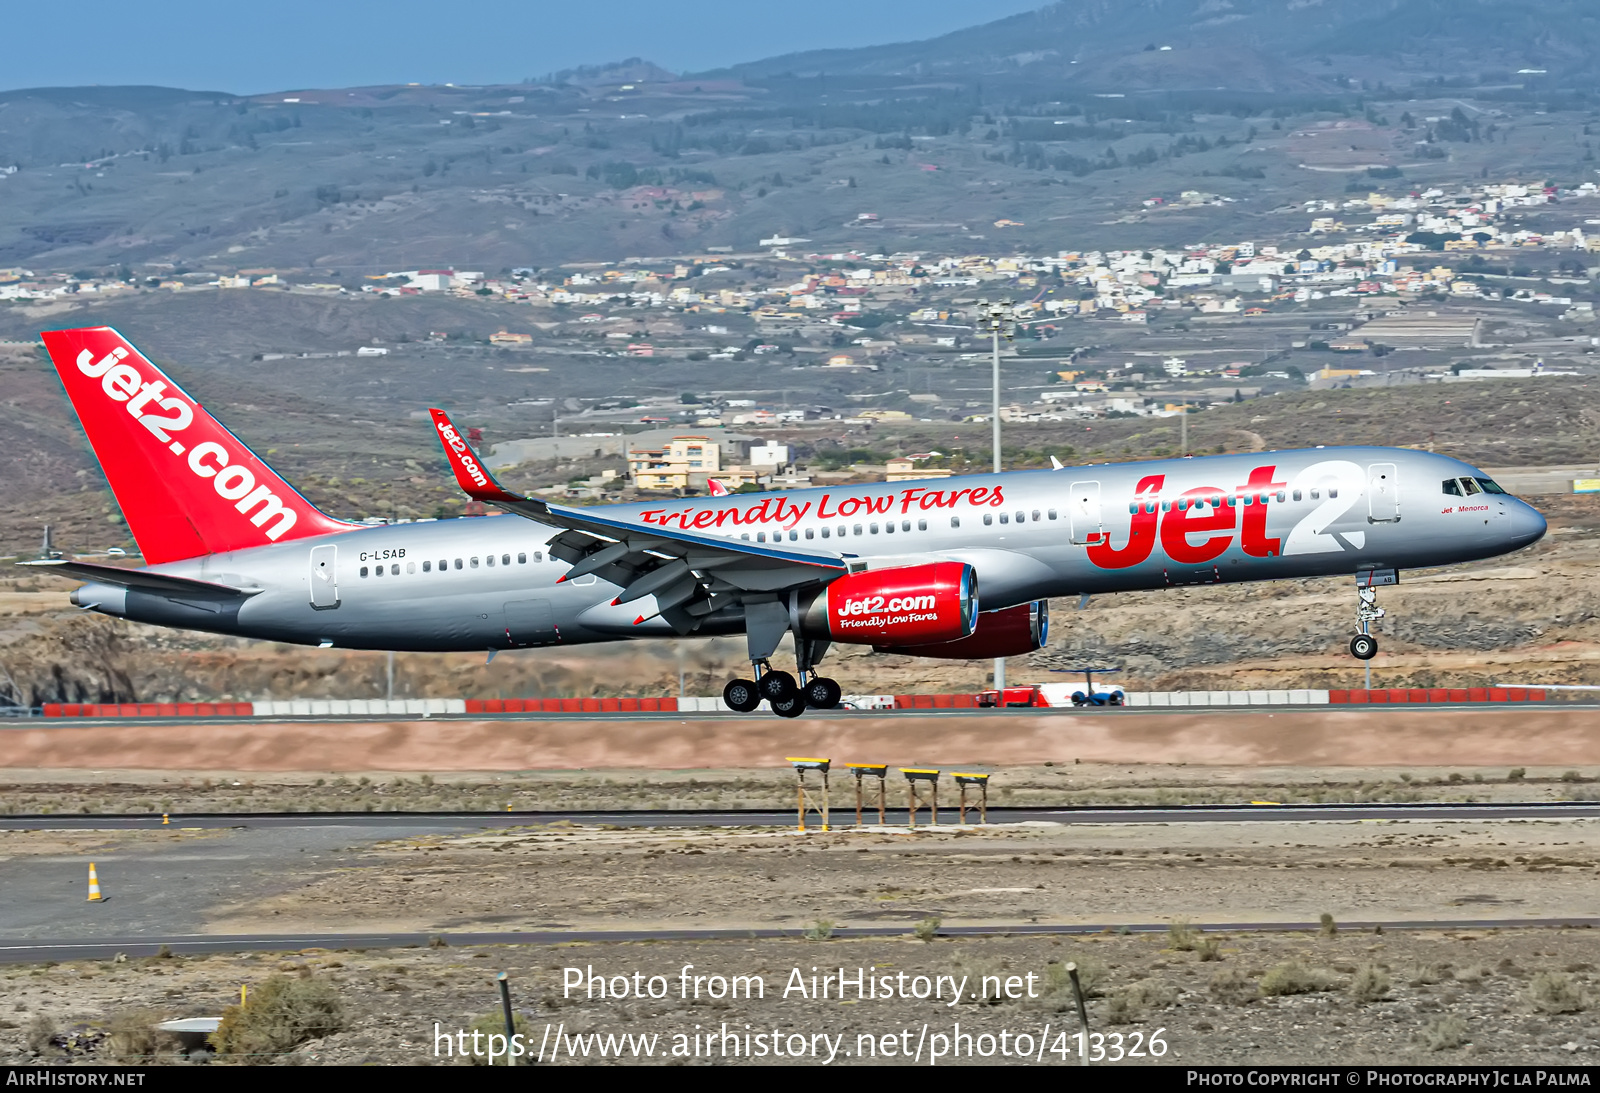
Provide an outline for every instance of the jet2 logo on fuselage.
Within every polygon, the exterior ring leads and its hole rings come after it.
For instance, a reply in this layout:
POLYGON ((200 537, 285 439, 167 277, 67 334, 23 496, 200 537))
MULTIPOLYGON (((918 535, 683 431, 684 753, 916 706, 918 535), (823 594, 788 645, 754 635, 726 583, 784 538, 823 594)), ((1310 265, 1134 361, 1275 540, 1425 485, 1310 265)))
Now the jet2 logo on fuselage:
MULTIPOLYGON (((1346 550, 1346 543, 1328 531, 1361 497, 1361 469, 1348 461, 1324 461, 1303 469, 1290 481, 1279 481, 1275 464, 1251 469, 1246 482, 1231 492, 1210 485, 1188 489, 1175 498, 1161 498, 1167 476, 1160 474, 1143 477, 1134 490, 1126 543, 1113 547, 1110 534, 1101 534, 1088 544, 1086 552, 1089 562, 1101 569, 1127 569, 1150 560, 1159 543, 1160 555, 1179 565, 1200 565, 1214 561, 1236 543, 1247 556, 1262 558, 1346 550), (1285 536, 1268 536, 1267 523, 1272 506, 1286 501, 1291 492, 1316 503, 1285 536)), ((1341 537, 1359 550, 1365 543, 1365 533, 1352 531, 1341 537)))

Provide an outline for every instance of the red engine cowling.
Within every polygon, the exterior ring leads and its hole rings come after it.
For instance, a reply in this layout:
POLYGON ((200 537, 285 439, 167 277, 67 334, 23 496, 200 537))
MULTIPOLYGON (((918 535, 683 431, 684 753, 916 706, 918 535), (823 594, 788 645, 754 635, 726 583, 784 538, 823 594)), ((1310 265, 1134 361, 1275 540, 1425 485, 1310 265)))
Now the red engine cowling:
POLYGON ((969 636, 945 643, 914 645, 875 645, 876 651, 923 657, 950 659, 985 659, 1017 656, 1032 652, 1045 646, 1048 636, 1048 600, 1039 600, 1009 608, 979 615, 975 629, 969 636))
POLYGON ((805 630, 837 641, 858 644, 886 643, 916 645, 956 641, 972 633, 978 617, 978 597, 975 571, 970 564, 953 561, 859 572, 836 579, 817 595, 804 610, 805 630))

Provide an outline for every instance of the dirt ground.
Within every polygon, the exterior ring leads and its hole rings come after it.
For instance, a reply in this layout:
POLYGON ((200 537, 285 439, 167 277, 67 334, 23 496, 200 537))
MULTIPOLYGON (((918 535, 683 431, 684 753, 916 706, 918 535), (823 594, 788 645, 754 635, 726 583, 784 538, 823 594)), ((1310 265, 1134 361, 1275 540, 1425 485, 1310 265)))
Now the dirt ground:
POLYGON ((1479 708, 1329 707, 1270 711, 1019 711, 924 716, 907 712, 782 720, 764 713, 748 717, 454 720, 347 722, 254 720, 232 723, 127 723, 18 728, 6 731, 0 758, 0 783, 8 770, 148 770, 195 782, 211 771, 314 772, 333 778, 379 769, 436 776, 467 771, 510 772, 592 770, 680 771, 784 768, 787 755, 825 756, 841 767, 847 762, 884 762, 895 766, 978 767, 1187 764, 1203 767, 1320 767, 1380 765, 1390 767, 1459 765, 1459 769, 1502 777, 1514 767, 1573 770, 1572 785, 1595 775, 1600 763, 1600 707, 1495 704, 1479 708))
MULTIPOLYGON (((1587 1063, 1600 1048, 1594 1018, 1600 945, 1587 929, 1490 928, 1489 919, 1593 914, 1600 885, 1600 822, 1133 825, 1087 829, 1047 824, 916 831, 622 831, 557 825, 484 834, 422 836, 369 846, 359 868, 283 870, 279 894, 212 909, 212 932, 363 928, 451 932, 468 929, 807 927, 809 939, 506 946, 91 961, 0 968, 0 1062, 106 1061, 116 1050, 105 1029, 155 1017, 211 1015, 276 972, 311 975, 338 991, 347 1027, 294 1049, 283 1063, 436 1063, 435 1021, 447 1036, 496 1008, 494 974, 506 970, 535 1045, 560 1032, 564 1049, 591 1063, 611 1054, 588 1034, 657 1034, 656 1061, 724 1062, 720 1055, 660 1058, 698 1032, 781 1033, 791 1052, 821 1033, 835 1038, 836 1064, 886 1060, 885 1036, 896 1051, 958 1043, 955 1033, 1032 1036, 1033 1062, 1077 1063, 1060 1031, 1078 1031, 1061 963, 1075 961, 1094 990, 1089 1022, 1131 1050, 1158 1033, 1168 1054, 1127 1063, 1587 1063), (813 997, 811 977, 860 968, 873 977, 966 976, 959 1003, 949 982, 942 998, 813 997), (1112 928, 1088 936, 915 937, 919 922, 943 925, 1093 923, 1112 928), (562 989, 590 971, 605 977, 660 976, 660 998, 591 998, 562 989), (681 996, 685 964, 694 976, 760 975, 766 995, 748 999, 681 996), (1191 931, 1183 923, 1305 921, 1306 932, 1191 931), (1483 928, 1377 930, 1352 923, 1484 919, 1483 928), (830 940, 834 928, 903 925, 903 937, 830 940), (1014 977, 1014 999, 978 1001, 983 976, 1014 977), (1117 923, 1176 923, 1166 933, 1121 934, 1117 923), (1334 932, 1324 937, 1313 924, 1326 912, 1334 932)), ((114 877, 117 856, 196 833, 7 832, 8 858, 94 854, 114 877)), ((989 1058, 943 1058, 941 1062, 1005 1062, 992 1041, 989 1058)), ((229 835, 204 835, 223 854, 229 835)))
MULTIPOLYGON (((699 769, 606 768, 421 773, 360 769, 325 773, 221 769, 183 771, 55 768, 0 769, 0 815, 332 811, 604 811, 628 809, 786 809, 794 807, 794 773, 785 765, 699 769)), ((1470 767, 1427 763, 1403 768, 1391 766, 1226 765, 1049 761, 991 766, 990 803, 1005 806, 1164 805, 1241 803, 1266 800, 1285 804, 1348 803, 1588 801, 1600 798, 1600 766, 1470 767)), ((830 783, 836 808, 854 803, 854 779, 836 768, 830 783)), ((888 804, 904 806, 904 783, 889 787, 888 804)), ((946 806, 955 800, 956 790, 947 779, 940 786, 946 806)))

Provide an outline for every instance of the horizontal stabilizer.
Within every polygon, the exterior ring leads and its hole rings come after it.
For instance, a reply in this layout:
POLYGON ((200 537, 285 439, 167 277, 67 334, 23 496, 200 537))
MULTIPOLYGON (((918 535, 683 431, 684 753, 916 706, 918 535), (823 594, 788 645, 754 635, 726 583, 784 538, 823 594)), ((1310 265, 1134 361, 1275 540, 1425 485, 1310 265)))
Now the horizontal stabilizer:
POLYGON ((49 572, 74 579, 165 593, 203 594, 210 596, 253 596, 263 590, 256 588, 240 588, 140 569, 62 559, 43 559, 15 563, 19 565, 39 568, 49 572))

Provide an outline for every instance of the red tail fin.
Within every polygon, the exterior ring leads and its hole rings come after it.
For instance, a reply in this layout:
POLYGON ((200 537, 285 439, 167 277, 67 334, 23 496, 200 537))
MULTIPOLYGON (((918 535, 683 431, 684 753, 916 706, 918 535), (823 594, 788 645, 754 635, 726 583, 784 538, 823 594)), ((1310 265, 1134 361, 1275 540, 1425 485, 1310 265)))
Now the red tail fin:
POLYGON ((345 530, 353 526, 327 516, 305 499, 111 327, 99 328, 44 332, 43 340, 146 561, 153 564, 345 530))

